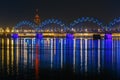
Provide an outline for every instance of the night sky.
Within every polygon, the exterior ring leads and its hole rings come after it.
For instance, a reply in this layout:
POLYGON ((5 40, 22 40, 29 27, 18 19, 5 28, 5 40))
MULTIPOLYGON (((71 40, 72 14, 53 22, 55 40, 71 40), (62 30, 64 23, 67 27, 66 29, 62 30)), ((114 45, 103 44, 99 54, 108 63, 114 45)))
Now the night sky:
POLYGON ((39 8, 39 13, 42 21, 43 20, 49 18, 56 18, 64 20, 66 23, 70 23, 71 22, 79 17, 86 16, 98 18, 100 20, 105 21, 103 22, 107 23, 112 20, 112 19, 120 16, 120 1, 110 0, 77 0, 0 0, 0 26, 13 26, 19 22, 20 21, 24 20, 28 20, 32 21, 35 15, 35 9, 39 8))

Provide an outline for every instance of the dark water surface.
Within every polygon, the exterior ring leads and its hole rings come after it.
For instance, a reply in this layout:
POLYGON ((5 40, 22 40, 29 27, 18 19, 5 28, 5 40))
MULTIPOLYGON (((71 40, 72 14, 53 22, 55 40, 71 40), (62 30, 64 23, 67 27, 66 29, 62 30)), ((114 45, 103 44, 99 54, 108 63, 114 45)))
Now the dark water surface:
POLYGON ((56 80, 60 79, 61 80, 65 79, 72 80, 80 80, 78 79, 85 80, 94 80, 92 79, 99 80, 114 80, 119 79, 120 73, 120 41, 119 39, 99 40, 86 39, 78 38, 74 39, 54 38, 45 38, 40 40, 33 38, 23 38, 15 39, 5 38, 1 38, 0 41, 0 80, 48 80, 53 79, 51 80, 56 80))

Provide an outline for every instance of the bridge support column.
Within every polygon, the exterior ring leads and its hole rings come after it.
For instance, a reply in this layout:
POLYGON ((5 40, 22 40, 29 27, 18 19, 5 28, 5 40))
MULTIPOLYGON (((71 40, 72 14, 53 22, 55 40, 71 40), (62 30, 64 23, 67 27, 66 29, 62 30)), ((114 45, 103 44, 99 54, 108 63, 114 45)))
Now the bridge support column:
POLYGON ((15 39, 18 38, 18 34, 16 33, 12 34, 11 37, 15 39))
POLYGON ((112 39, 112 34, 105 34, 104 37, 104 39, 112 39))
POLYGON ((43 38, 43 34, 39 33, 37 33, 36 36, 37 39, 42 39, 43 38))
POLYGON ((94 40, 101 39, 101 38, 100 34, 94 34, 93 37, 94 40))
POLYGON ((74 35, 70 33, 68 33, 67 35, 66 33, 66 38, 73 39, 74 37, 74 35))

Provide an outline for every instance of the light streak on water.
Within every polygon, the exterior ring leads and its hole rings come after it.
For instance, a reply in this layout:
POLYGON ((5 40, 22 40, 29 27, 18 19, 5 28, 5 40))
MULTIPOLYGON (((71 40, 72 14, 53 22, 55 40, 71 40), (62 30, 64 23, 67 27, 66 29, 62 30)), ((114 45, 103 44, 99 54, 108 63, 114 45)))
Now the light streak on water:
POLYGON ((53 66, 53 39, 51 39, 51 49, 50 47, 51 51, 51 69, 53 66))
POLYGON ((113 45, 114 41, 112 39, 112 63, 113 65, 114 57, 113 52, 114 48, 113 50, 113 45))
POLYGON ((11 41, 11 47, 12 45, 11 50, 11 64, 12 72, 13 74, 14 66, 14 45, 13 47, 14 43, 13 38, 11 41))
POLYGON ((9 63, 10 59, 9 54, 9 38, 7 38, 7 71, 9 75, 9 63))
POLYGON ((83 63, 82 65, 83 61, 82 63, 82 56, 83 58, 82 53, 83 53, 82 49, 83 51, 82 45, 82 41, 83 39, 81 37, 80 42, 81 40, 80 44, 81 48, 80 51, 81 49, 80 57, 81 61, 80 59, 81 71, 82 69, 83 63))
POLYGON ((100 40, 98 40, 98 72, 100 72, 100 40))
POLYGON ((18 70, 19 65, 18 67, 19 61, 19 39, 16 39, 16 68, 17 70, 16 70, 18 74, 18 70))
POLYGON ((63 39, 59 39, 61 40, 61 68, 63 68, 63 39))
MULTIPOLYGON (((80 38, 69 40, 61 38, 47 38, 47 40, 46 39, 40 40, 38 44, 37 40, 34 38, 29 39, 25 38, 17 39, 16 40, 12 39, 3 39, 2 37, 1 42, 1 46, 2 50, 1 57, 1 63, 0 65, 3 73, 10 75, 16 74, 17 75, 23 72, 31 70, 36 70, 37 73, 37 75, 39 75, 37 71, 38 70, 42 70, 42 68, 47 69, 45 68, 52 70, 58 70, 58 69, 62 70, 66 68, 73 70, 73 72, 80 72, 81 74, 85 72, 86 73, 92 72, 96 72, 97 71, 99 73, 107 67, 112 70, 120 70, 119 65, 120 67, 119 57, 120 57, 119 53, 120 53, 119 47, 120 48, 119 43, 120 45, 120 40, 114 40, 110 41, 104 40, 96 40, 80 38), (38 45, 37 50, 36 49, 36 45, 38 45), (34 53, 38 50, 37 54, 34 53), (29 45, 29 43, 28 40, 31 41, 29 45), (46 41, 47 41, 47 45, 46 46, 46 41), (36 64, 35 62, 36 60, 36 64)), ((116 71, 116 72, 120 73, 117 71, 116 71)))
MULTIPOLYGON (((28 58, 27 51, 27 44, 25 40, 27 39, 24 39, 24 47, 23 45, 24 49, 24 65, 28 65, 27 64, 27 56, 28 58)), ((26 66, 24 66, 24 67, 25 67, 26 66)))
POLYGON ((32 61, 31 59, 32 63, 32 68, 34 64, 33 57, 33 56, 34 50, 33 52, 34 48, 33 50, 34 46, 34 40, 36 39, 32 39, 32 61))
POLYGON ((54 57, 56 54, 56 38, 53 39, 54 43, 53 41, 53 45, 54 49, 53 47, 54 53, 54 57))
POLYGON ((74 46, 73 53, 73 69, 75 73, 75 64, 76 56, 75 58, 76 50, 75 52, 76 48, 76 39, 73 39, 74 43, 72 44, 74 44, 73 48, 74 46))
POLYGON ((87 57, 88 59, 87 52, 87 39, 85 39, 85 72, 87 72, 87 57))

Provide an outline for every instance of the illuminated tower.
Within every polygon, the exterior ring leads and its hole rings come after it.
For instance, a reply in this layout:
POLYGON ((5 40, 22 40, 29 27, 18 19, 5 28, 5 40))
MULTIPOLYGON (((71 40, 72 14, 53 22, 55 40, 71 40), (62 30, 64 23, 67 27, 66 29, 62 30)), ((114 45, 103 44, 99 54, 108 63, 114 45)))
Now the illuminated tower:
POLYGON ((36 9, 36 14, 34 18, 34 23, 35 21, 36 25, 39 25, 40 23, 40 17, 38 13, 38 9, 36 9))

